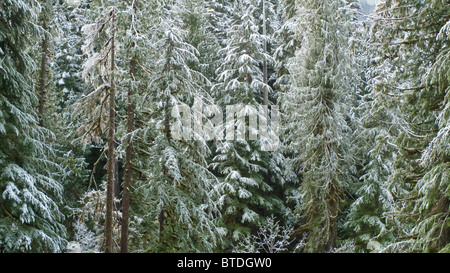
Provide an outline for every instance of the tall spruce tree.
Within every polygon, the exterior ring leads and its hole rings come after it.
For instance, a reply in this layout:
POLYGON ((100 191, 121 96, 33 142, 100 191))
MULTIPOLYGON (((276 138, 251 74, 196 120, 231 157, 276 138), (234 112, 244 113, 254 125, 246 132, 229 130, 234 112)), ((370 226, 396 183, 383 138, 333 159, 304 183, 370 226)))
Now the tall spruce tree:
POLYGON ((445 250, 448 243, 448 198, 447 190, 448 162, 445 148, 448 144, 447 132, 448 122, 446 116, 448 85, 448 75, 443 73, 448 65, 448 41, 446 37, 448 21, 449 6, 441 1, 384 1, 379 5, 373 31, 373 42, 377 45, 376 64, 376 74, 370 96, 375 104, 371 106, 379 113, 385 112, 384 117, 378 116, 380 128, 389 126, 390 130, 386 131, 384 146, 390 146, 392 157, 390 161, 389 175, 383 187, 389 191, 394 204, 388 215, 396 225, 392 235, 394 239, 383 245, 384 251, 431 252, 445 250))
POLYGON ((70 106, 81 93, 86 86, 83 82, 80 75, 81 61, 82 57, 80 55, 82 41, 80 31, 81 25, 78 16, 82 9, 70 6, 64 1, 42 1, 41 6, 42 7, 38 22, 44 31, 41 35, 41 47, 35 47, 39 61, 39 71, 36 76, 37 89, 39 100, 38 111, 40 119, 40 125, 53 132, 54 136, 45 140, 51 152, 50 160, 61 167, 60 171, 54 171, 53 175, 59 180, 64 188, 63 196, 65 204, 63 213, 67 216, 64 223, 69 232, 69 238, 73 231, 73 209, 79 207, 79 200, 87 188, 89 173, 85 159, 86 153, 81 145, 71 143, 74 139, 74 132, 70 125, 75 123, 70 118, 70 106))
MULTIPOLYGON (((56 135, 56 139, 55 143, 58 147, 58 154, 62 164, 67 171, 63 179, 64 190, 64 197, 67 207, 71 210, 80 206, 79 202, 82 196, 88 188, 90 170, 89 172, 86 159, 91 154, 90 150, 91 146, 86 147, 73 141, 77 137, 73 127, 77 126, 79 120, 74 118, 71 114, 71 108, 76 101, 80 98, 88 87, 82 78, 81 74, 83 61, 86 56, 81 49, 84 41, 81 30, 84 23, 87 5, 84 0, 79 6, 75 6, 69 5, 65 2, 55 3, 52 8, 55 15, 52 21, 54 28, 54 38, 52 44, 53 57, 50 66, 53 73, 54 93, 50 98, 48 105, 51 111, 46 117, 45 123, 52 128, 56 135)), ((73 228, 71 223, 68 228, 73 228)), ((74 218, 69 218, 71 222, 74 218)))
POLYGON ((142 156, 141 149, 147 150, 152 144, 144 140, 147 133, 152 132, 153 126, 142 125, 148 120, 148 114, 143 114, 152 109, 138 100, 145 96, 146 87, 149 82, 151 73, 148 67, 155 57, 150 49, 153 43, 150 32, 157 21, 157 14, 158 1, 149 1, 133 0, 131 1, 123 1, 119 7, 123 12, 119 13, 117 39, 120 44, 118 55, 122 61, 118 64, 121 69, 127 72, 119 74, 121 95, 124 106, 121 110, 126 116, 126 121, 118 123, 118 130, 122 140, 118 150, 125 152, 124 161, 124 174, 122 192, 122 205, 121 240, 120 245, 122 254, 129 251, 129 237, 130 229, 138 228, 130 225, 136 216, 132 204, 132 200, 138 200, 133 189, 138 184, 136 180, 146 180, 138 177, 142 172, 142 164, 138 161, 146 161, 146 156, 142 156))
MULTIPOLYGON (((280 197, 276 195, 274 190, 278 183, 283 184, 284 178, 278 165, 277 158, 270 152, 264 150, 261 137, 251 141, 249 136, 255 134, 255 128, 248 130, 248 134, 244 131, 233 140, 217 141, 216 154, 210 166, 222 176, 226 197, 223 212, 222 221, 228 232, 225 248, 229 248, 244 236, 249 234, 257 227, 260 220, 271 214, 280 213, 284 209, 284 205, 280 197)), ((227 45, 223 52, 224 56, 223 64, 219 67, 217 83, 213 88, 213 93, 218 103, 225 111, 230 110, 227 106, 242 106, 237 115, 247 115, 251 116, 259 114, 260 128, 266 121, 267 108, 261 114, 260 107, 264 101, 263 96, 264 90, 271 90, 264 78, 262 67, 265 60, 267 64, 272 62, 271 56, 264 51, 263 43, 265 38, 260 33, 260 28, 255 17, 257 13, 257 1, 240 1, 234 10, 242 12, 227 31, 228 37, 226 41, 227 45)), ((237 120, 231 131, 234 135, 234 129, 250 127, 245 118, 237 120)))
POLYGON ((353 118, 354 130, 354 145, 357 158, 357 173, 359 181, 349 186, 348 191, 354 200, 349 206, 343 226, 347 239, 354 244, 356 251, 379 251, 379 249, 372 249, 372 246, 388 244, 394 240, 396 226, 396 222, 392 217, 392 213, 395 206, 395 192, 403 191, 403 187, 395 187, 387 182, 393 163, 393 152, 392 139, 389 135, 393 131, 392 120, 392 110, 386 110, 392 106, 385 96, 374 96, 374 93, 385 88, 385 82, 381 80, 387 73, 387 68, 376 65, 378 57, 376 57, 380 46, 373 41, 374 34, 372 30, 376 24, 373 20, 360 17, 361 23, 353 36, 354 41, 358 49, 356 57, 361 68, 361 72, 358 78, 358 85, 360 92, 358 93, 357 104, 353 118))
POLYGON ((348 122, 353 101, 352 92, 356 92, 353 82, 357 67, 348 51, 350 36, 354 28, 354 1, 322 1, 308 0, 297 4, 298 27, 296 33, 301 39, 301 48, 297 50, 289 67, 292 83, 291 88, 283 94, 281 99, 285 116, 286 152, 291 153, 291 163, 301 177, 298 212, 302 226, 297 232, 307 232, 308 236, 306 250, 312 252, 325 252, 335 247, 338 239, 338 219, 345 187, 352 180, 350 172, 353 161, 349 148, 351 132, 348 122))
MULTIPOLYGON (((182 1, 170 1, 160 8, 158 16, 158 23, 152 34, 154 41, 155 63, 152 68, 153 72, 145 100, 151 116, 154 129, 152 144, 147 147, 149 168, 143 171, 147 181, 140 185, 140 189, 146 193, 146 202, 153 205, 146 216, 151 222, 146 232, 154 234, 147 251, 171 252, 198 252, 213 251, 221 239, 222 231, 219 226, 216 219, 219 212, 220 190, 217 179, 207 168, 207 159, 210 153, 209 147, 201 135, 194 135, 191 128, 186 127, 182 130, 193 137, 180 139, 176 137, 174 129, 177 123, 178 118, 176 109, 181 105, 192 105, 196 99, 205 103, 211 103, 211 99, 203 86, 209 81, 201 73, 190 68, 198 66, 198 50, 187 42, 186 32, 183 28, 182 13, 186 3, 182 1)), ((183 114, 190 116, 191 112, 183 114)))
POLYGON ((117 28, 116 24, 117 8, 113 0, 108 6, 101 2, 91 6, 93 13, 96 17, 94 23, 83 26, 83 29, 86 34, 86 39, 83 49, 89 57, 84 64, 83 75, 84 80, 94 86, 92 91, 78 100, 75 113, 84 117, 83 126, 79 129, 84 140, 101 142, 104 136, 107 140, 107 167, 105 226, 104 224, 105 253, 113 252, 113 230, 114 212, 115 208, 114 203, 114 190, 118 182, 116 173, 117 169, 116 140, 116 81, 115 76, 117 72, 116 61, 116 36, 117 28))
POLYGON ((49 159, 52 155, 52 151, 46 142, 52 136, 51 132, 39 126, 39 118, 38 111, 34 106, 38 105, 39 99, 35 92, 33 81, 30 76, 37 66, 28 53, 30 49, 30 41, 38 37, 37 33, 42 33, 46 37, 45 30, 36 25, 40 8, 38 1, 7 1, 0 4, 0 55, 2 60, 0 66, 0 132, 1 136, 0 161, 0 252, 61 252, 65 246, 65 228, 61 223, 64 217, 60 210, 63 189, 60 183, 55 180, 55 173, 61 172, 60 167, 49 159))

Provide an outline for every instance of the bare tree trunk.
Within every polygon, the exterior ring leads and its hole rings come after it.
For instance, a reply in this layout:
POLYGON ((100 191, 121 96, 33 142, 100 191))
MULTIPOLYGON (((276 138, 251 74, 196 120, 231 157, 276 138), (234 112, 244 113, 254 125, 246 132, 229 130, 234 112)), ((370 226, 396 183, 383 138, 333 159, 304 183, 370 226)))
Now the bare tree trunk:
MULTIPOLYGON (((170 121, 169 104, 170 103, 169 96, 166 96, 165 104, 166 102, 164 113, 165 111, 165 122, 164 120, 165 125, 164 132, 168 140, 170 141, 171 139, 170 121)), ((162 208, 159 215, 159 240, 161 244, 163 241, 163 235, 165 227, 166 215, 166 209, 162 208)), ((168 175, 167 174, 167 171, 166 166, 163 166, 162 171, 164 176, 168 175)))
MULTIPOLYGON (((263 104, 265 105, 269 105, 269 100, 267 84, 268 84, 268 67, 266 58, 264 56, 263 63, 263 81, 264 85, 263 96, 263 104)), ((263 45, 263 53, 267 55, 267 44, 266 37, 267 33, 266 22, 265 0, 263 0, 263 34, 264 38, 263 45)))
MULTIPOLYGON (((114 164, 114 184, 113 188, 114 204, 114 210, 116 211, 120 209, 120 193, 121 191, 120 186, 119 167, 119 161, 117 157, 115 157, 114 164)), ((115 150, 117 150, 117 142, 115 142, 115 150)))
POLYGON ((163 236, 165 225, 166 214, 165 209, 163 209, 160 211, 159 218, 159 243, 163 243, 163 236))
MULTIPOLYGON (((127 140, 127 145, 125 157, 125 169, 123 190, 122 209, 122 218, 121 241, 121 253, 128 253, 128 235, 129 219, 130 197, 131 178, 132 170, 132 157, 133 147, 130 135, 127 140)), ((127 124, 127 133, 129 134, 134 131, 134 123, 135 105, 132 99, 133 95, 133 90, 131 87, 128 91, 128 95, 127 124)), ((135 77, 136 65, 136 59, 132 59, 130 63, 130 74, 133 79, 135 77)))
MULTIPOLYGON (((47 94, 46 86, 47 66, 47 62, 48 40, 48 35, 44 32, 44 37, 42 43, 42 48, 41 65, 40 69, 39 90, 40 94, 39 95, 39 107, 38 111, 39 115, 39 124, 41 127, 44 126, 43 121, 46 99, 46 92, 47 94)), ((44 31, 47 31, 47 27, 45 22, 44 22, 42 28, 43 26, 44 31)))
POLYGON ((329 233, 329 237, 328 239, 325 247, 325 251, 328 251, 336 247, 337 243, 337 219, 339 212, 339 202, 340 198, 339 194, 339 190, 338 186, 333 183, 332 183, 329 194, 328 209, 329 233))
POLYGON ((112 12, 112 27, 111 54, 111 82, 109 98, 109 126, 108 143, 107 182, 107 189, 105 229, 105 238, 106 244, 105 253, 112 253, 113 249, 113 235, 112 237, 113 229, 113 207, 114 197, 115 163, 115 141, 114 137, 115 131, 115 84, 114 80, 115 54, 115 9, 112 12))

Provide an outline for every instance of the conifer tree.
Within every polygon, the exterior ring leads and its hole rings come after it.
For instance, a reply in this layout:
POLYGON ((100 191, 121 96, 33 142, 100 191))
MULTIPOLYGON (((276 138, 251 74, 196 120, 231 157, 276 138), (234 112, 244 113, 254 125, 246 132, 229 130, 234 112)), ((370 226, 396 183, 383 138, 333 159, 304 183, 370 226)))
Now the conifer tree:
POLYGON ((129 230, 137 227, 129 227, 135 216, 132 207, 132 199, 135 200, 135 194, 132 190, 135 185, 137 185, 138 174, 143 173, 139 161, 146 161, 146 157, 141 155, 140 147, 146 151, 151 144, 143 140, 146 133, 152 130, 152 126, 147 127, 142 124, 147 121, 145 111, 152 111, 143 103, 139 103, 139 99, 145 96, 145 88, 148 84, 151 73, 148 69, 149 65, 154 59, 151 49, 152 43, 150 32, 155 23, 158 12, 154 11, 158 6, 158 1, 148 1, 135 0, 131 1, 123 1, 119 7, 123 12, 119 13, 117 39, 121 45, 118 51, 119 58, 123 60, 120 65, 121 69, 126 72, 119 75, 121 84, 120 88, 124 94, 120 96, 126 105, 122 111, 126 113, 126 122, 119 122, 118 127, 121 136, 122 142, 118 149, 125 152, 124 165, 124 174, 122 192, 122 206, 121 241, 120 245, 122 254, 129 251, 129 230))
POLYGON ((60 210, 63 189, 59 181, 55 180, 55 173, 61 172, 60 167, 51 161, 52 151, 45 141, 53 135, 50 131, 39 126, 39 117, 38 112, 34 106, 38 105, 39 99, 35 92, 33 81, 30 75, 37 70, 36 64, 29 54, 30 50, 30 41, 38 37, 44 30, 37 25, 38 15, 40 7, 37 1, 9 1, 0 3, 0 56, 1 60, 0 69, 0 132, 1 136, 0 155, 0 252, 62 252, 66 243, 65 239, 66 231, 61 223, 64 217, 60 210))
MULTIPOLYGON (((234 140, 216 141, 217 150, 211 166, 215 171, 219 172, 223 180, 226 197, 222 220, 228 232, 225 248, 235 243, 256 228, 260 220, 274 213, 279 213, 284 209, 284 205, 280 198, 273 193, 277 183, 283 184, 282 170, 277 167, 277 160, 269 151, 263 151, 262 139, 250 140, 250 134, 258 134, 250 129, 248 133, 244 132, 234 140)), ((226 111, 228 106, 237 105, 244 106, 238 114, 256 115, 256 111, 260 112, 260 106, 263 102, 263 90, 271 88, 264 81, 264 76, 261 68, 264 60, 268 63, 272 63, 272 58, 264 52, 263 45, 264 37, 259 33, 260 29, 254 16, 257 10, 256 1, 239 1, 235 9, 241 12, 239 19, 234 20, 228 31, 227 47, 223 49, 224 59, 218 70, 217 84, 213 88, 213 92, 218 104, 226 111)), ((233 128, 247 127, 248 123, 244 120, 238 120, 233 128)), ((267 120, 263 112, 259 118, 260 128, 267 120)))
POLYGON ((47 50, 42 50, 42 47, 34 47, 35 57, 39 65, 36 75, 36 87, 37 95, 40 100, 37 105, 37 109, 41 108, 40 125, 53 132, 52 136, 46 138, 46 144, 52 152, 48 158, 61 168, 52 172, 55 179, 59 180, 64 188, 62 195, 64 206, 60 209, 65 216, 64 224, 68 232, 68 240, 73 235, 74 227, 73 222, 74 210, 80 206, 80 199, 88 187, 89 175, 88 165, 84 157, 90 153, 81 145, 72 143, 75 137, 72 125, 77 123, 70 119, 70 107, 81 94, 86 86, 81 78, 81 64, 82 60, 81 47, 82 43, 81 34, 81 25, 79 16, 83 8, 70 6, 64 1, 43 1, 38 23, 41 25, 45 22, 47 30, 41 32, 40 40, 47 39, 47 50), (46 73, 41 73, 44 66, 46 73))
POLYGON ((291 58, 294 57, 295 52, 300 46, 301 37, 297 37, 295 28, 297 24, 296 8, 295 1, 289 0, 281 1, 278 7, 278 11, 280 20, 280 26, 275 30, 274 36, 277 42, 277 46, 274 51, 275 66, 276 74, 275 91, 283 93, 290 88, 291 78, 289 74, 288 63, 291 58))
POLYGON ((281 98, 285 115, 286 151, 291 154, 291 163, 301 177, 298 212, 302 226, 297 233, 308 232, 306 251, 325 252, 336 246, 338 238, 338 220, 344 189, 351 180, 350 170, 353 163, 352 155, 349 151, 350 129, 347 118, 350 114, 350 108, 353 104, 352 93, 356 91, 353 82, 356 66, 348 51, 349 39, 353 29, 354 15, 353 2, 308 0, 298 4, 297 11, 299 25, 296 33, 301 39, 301 44, 290 64, 289 71, 292 78, 292 86, 281 98))
MULTIPOLYGON (((199 66, 198 50, 186 41, 186 32, 183 28, 182 13, 185 1, 170 1, 160 8, 157 19, 158 23, 152 34, 156 62, 152 68, 153 72, 145 100, 147 108, 151 115, 153 125, 152 143, 147 146, 148 156, 147 163, 149 168, 142 171, 147 180, 140 184, 140 190, 146 193, 146 202, 154 205, 148 208, 146 217, 151 223, 146 232, 154 234, 147 251, 171 252, 178 251, 187 252, 212 251, 220 241, 222 232, 216 220, 219 210, 220 188, 216 178, 207 168, 207 159, 210 153, 209 147, 202 136, 194 133, 191 128, 184 127, 185 132, 193 138, 178 139, 175 129, 177 122, 177 110, 180 105, 193 105, 194 99, 207 103, 211 103, 211 99, 206 91, 202 87, 209 82, 201 73, 190 68, 199 66)), ((190 116, 191 112, 183 114, 190 116)))
POLYGON ((107 137, 107 171, 106 194, 106 204, 105 227, 104 231, 105 239, 105 253, 113 252, 113 233, 114 195, 114 188, 117 181, 116 168, 116 113, 116 82, 115 78, 116 70, 116 22, 117 10, 115 5, 112 2, 111 5, 101 5, 97 6, 95 23, 89 24, 82 27, 87 36, 83 50, 90 55, 84 65, 83 74, 83 78, 94 85, 95 90, 83 97, 79 100, 76 107, 77 113, 84 115, 85 119, 84 125, 81 129, 83 139, 87 140, 100 142, 102 137, 107 137))
POLYGON ((353 110, 350 123, 353 133, 353 145, 352 153, 356 158, 355 181, 346 188, 351 201, 345 208, 347 214, 343 221, 343 232, 348 244, 352 244, 356 251, 374 251, 368 247, 372 243, 385 244, 393 239, 393 228, 395 224, 389 216, 394 204, 393 197, 386 182, 390 171, 392 161, 391 154, 393 148, 385 144, 390 141, 386 137, 391 125, 387 123, 380 123, 381 120, 389 120, 387 113, 384 108, 374 108, 375 104, 381 107, 387 106, 381 101, 370 96, 377 73, 382 72, 375 66, 373 58, 378 48, 370 46, 371 36, 370 31, 374 24, 373 20, 359 16, 358 27, 352 35, 352 45, 355 49, 353 55, 361 71, 357 75, 357 91, 355 95, 356 106, 353 110))
POLYGON ((87 15, 88 11, 88 4, 83 0, 78 6, 72 6, 65 3, 55 7, 54 13, 58 13, 57 19, 55 20, 59 27, 57 32, 59 41, 55 46, 54 63, 52 64, 54 72, 54 79, 57 96, 56 106, 59 113, 66 111, 64 117, 69 123, 74 121, 68 116, 70 108, 79 98, 88 87, 81 75, 83 62, 87 56, 82 50, 82 46, 84 42, 82 28, 86 24, 89 19, 87 15))
POLYGON ((80 20, 84 17, 80 14, 84 8, 70 6, 64 1, 42 1, 39 23, 44 29, 41 35, 42 46, 38 49, 37 58, 39 58, 39 72, 36 79, 39 102, 38 108, 40 120, 40 125, 53 132, 54 136, 45 141, 52 151, 50 160, 60 166, 60 170, 53 173, 58 180, 62 181, 64 205, 63 212, 66 216, 64 224, 68 230, 69 238, 73 233, 74 209, 79 208, 79 200, 88 187, 89 176, 88 165, 85 158, 89 151, 85 152, 82 146, 72 142, 75 138, 74 130, 70 126, 77 123, 70 119, 70 106, 82 93, 86 87, 81 77, 81 71, 82 56, 81 49, 82 41, 80 20))
POLYGON ((390 146, 392 157, 390 161, 389 175, 386 180, 384 188, 389 191, 394 204, 389 214, 396 225, 391 242, 383 243, 384 251, 430 252, 439 251, 446 248, 448 241, 448 196, 445 192, 448 169, 444 147, 449 144, 446 135, 447 121, 445 117, 447 101, 448 79, 442 72, 447 68, 448 44, 446 37, 446 26, 448 22, 449 7, 440 1, 384 1, 379 6, 373 30, 374 36, 373 41, 377 43, 376 72, 371 97, 376 104, 371 105, 376 111, 385 113, 385 118, 379 118, 380 127, 388 125, 390 129, 386 132, 385 145, 390 146))

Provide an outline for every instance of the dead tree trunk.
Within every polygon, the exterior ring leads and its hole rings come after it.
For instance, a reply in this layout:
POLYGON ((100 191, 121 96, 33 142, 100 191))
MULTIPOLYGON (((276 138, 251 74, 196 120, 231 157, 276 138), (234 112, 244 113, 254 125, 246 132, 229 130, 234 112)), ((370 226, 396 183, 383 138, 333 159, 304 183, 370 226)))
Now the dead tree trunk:
POLYGON ((105 240, 106 244, 105 251, 107 253, 113 253, 113 211, 114 193, 115 167, 115 141, 114 137, 115 133, 115 81, 114 77, 115 57, 115 11, 113 10, 111 15, 112 17, 112 26, 111 49, 111 72, 109 102, 109 122, 108 145, 107 179, 106 204, 105 235, 105 240))

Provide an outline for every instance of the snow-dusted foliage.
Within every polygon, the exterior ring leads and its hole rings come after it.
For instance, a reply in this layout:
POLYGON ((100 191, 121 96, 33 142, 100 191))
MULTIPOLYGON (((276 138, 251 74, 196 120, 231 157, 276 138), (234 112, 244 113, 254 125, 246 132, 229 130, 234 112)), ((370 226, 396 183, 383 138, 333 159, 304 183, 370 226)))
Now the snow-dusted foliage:
MULTIPOLYGON (((87 87, 81 76, 82 64, 86 55, 82 52, 81 48, 83 44, 83 35, 81 28, 87 18, 84 16, 86 12, 86 3, 77 7, 73 7, 63 4, 55 7, 54 13, 58 13, 57 19, 55 23, 58 24, 58 31, 54 42, 56 49, 54 56, 54 62, 51 66, 55 72, 54 79, 56 83, 56 93, 57 99, 56 103, 60 111, 66 110, 64 114, 68 115, 67 110, 82 94, 87 87)), ((66 117, 66 120, 70 117, 66 117)))
POLYGON ((429 252, 445 250, 448 240, 448 210, 449 206, 448 185, 448 151, 448 122, 446 118, 448 83, 448 41, 445 35, 448 22, 449 7, 440 1, 383 1, 378 5, 374 19, 368 31, 370 59, 367 92, 363 98, 363 102, 365 109, 362 113, 363 134, 367 136, 372 146, 362 177, 362 184, 358 193, 359 198, 352 204, 351 218, 349 223, 360 235, 357 239, 363 249, 368 241, 375 240, 380 243, 383 252, 429 252))
MULTIPOLYGON (((264 151, 261 136, 257 136, 257 140, 250 140, 249 135, 256 132, 244 133, 243 137, 237 136, 235 140, 215 141, 216 149, 211 168, 220 173, 226 196, 224 203, 222 223, 228 229, 226 248, 233 242, 251 233, 251 228, 255 228, 260 220, 273 213, 286 213, 286 208, 282 201, 283 196, 274 194, 276 187, 284 187, 285 181, 280 164, 283 157, 278 151, 272 152, 264 151)), ((264 61, 268 64, 273 63, 273 58, 264 49, 263 43, 266 38, 260 31, 255 15, 259 14, 258 7, 258 1, 238 1, 235 8, 239 14, 226 31, 227 37, 226 46, 221 52, 225 56, 217 72, 218 76, 217 83, 213 86, 212 93, 218 104, 224 109, 232 105, 239 105, 246 106, 241 111, 246 111, 248 105, 260 113, 260 106, 263 102, 263 96, 264 90, 272 91, 270 86, 264 80, 262 66, 264 61)), ((247 126, 247 121, 238 119, 234 127, 238 128, 247 126)), ((259 114, 259 121, 260 131, 267 119, 263 114, 259 114)), ((251 110, 246 113, 251 115, 251 110)))
POLYGON ((288 249, 292 243, 291 235, 293 231, 293 227, 287 227, 281 226, 279 221, 276 221, 275 217, 271 216, 266 218, 264 222, 261 222, 258 226, 258 230, 255 235, 247 236, 243 237, 234 248, 232 252, 239 253, 284 253, 288 251, 288 249))
MULTIPOLYGON (((82 198, 80 201, 81 207, 74 212, 76 221, 73 223, 75 234, 73 243, 77 243, 80 247, 79 252, 99 252, 103 250, 105 245, 104 226, 106 211, 106 193, 105 184, 103 184, 101 189, 88 191, 82 198)), ((117 242, 119 242, 120 226, 120 220, 121 215, 119 211, 115 210, 113 216, 115 220, 113 226, 113 236, 116 243, 115 248, 118 248, 117 242)), ((115 200, 115 204, 119 204, 119 200, 115 200)))
POLYGON ((58 252, 81 253, 106 252, 221 252, 257 253, 308 252, 345 253, 356 252, 450 252, 450 72, 450 4, 445 0, 77 0, 0 0, 0 252, 58 252))
POLYGON ((189 252, 212 251, 220 241, 223 233, 217 220, 219 214, 220 196, 220 186, 214 174, 207 169, 207 159, 211 151, 202 136, 196 135, 193 141, 177 140, 172 134, 172 125, 176 123, 171 111, 176 107, 182 104, 192 105, 195 99, 211 104, 211 99, 206 91, 202 87, 209 82, 203 74, 191 68, 191 64, 198 68, 198 50, 186 41, 186 30, 182 29, 183 23, 181 17, 184 1, 174 1, 161 8, 157 18, 158 22, 152 36, 154 43, 155 61, 152 67, 154 72, 147 88, 148 92, 144 99, 155 129, 152 136, 152 144, 146 148, 148 155, 147 159, 148 169, 142 171, 146 179, 140 186, 142 190, 149 194, 144 199, 151 205, 146 216, 151 223, 147 232, 153 232, 157 234, 151 239, 148 251, 160 251, 165 252, 180 251, 189 252))
MULTIPOLYGON (((85 253, 98 253, 103 251, 105 243, 104 229, 104 225, 106 213, 106 186, 104 182, 99 190, 90 190, 80 199, 80 207, 73 211, 73 219, 76 220, 72 223, 74 232, 73 241, 69 242, 65 250, 66 252, 85 253)), ((120 249, 121 223, 122 214, 118 207, 121 201, 115 198, 114 203, 116 207, 113 214, 113 233, 114 249, 120 249)), ((133 216, 130 221, 130 237, 132 241, 135 238, 141 238, 142 234, 135 228, 140 226, 142 219, 133 216)))
POLYGON ((296 30, 297 24, 296 8, 295 1, 288 0, 281 1, 278 10, 280 21, 280 25, 274 34, 277 39, 278 44, 274 52, 274 58, 276 61, 276 88, 281 92, 285 92, 290 88, 291 82, 291 78, 289 73, 288 64, 289 60, 293 57, 300 44, 301 37, 298 36, 296 30))
POLYGON ((388 136, 392 128, 390 123, 382 123, 381 120, 390 120, 391 112, 385 111, 387 106, 380 97, 373 98, 374 87, 381 83, 376 78, 383 72, 373 65, 373 59, 374 53, 378 48, 371 46, 368 41, 373 37, 370 31, 375 23, 371 20, 366 20, 361 22, 352 37, 352 43, 356 50, 354 56, 361 70, 358 76, 358 92, 354 94, 357 102, 351 120, 354 138, 352 152, 356 158, 357 166, 357 181, 349 185, 347 190, 354 199, 349 206, 343 228, 350 236, 344 245, 351 243, 356 251, 368 251, 367 246, 372 240, 377 240, 378 243, 383 244, 392 239, 392 228, 394 223, 388 213, 392 210, 394 203, 394 195, 391 191, 397 188, 386 183, 392 167, 392 151, 393 147, 387 144, 392 141, 388 136))
POLYGON ((30 45, 29 41, 35 38, 37 33, 41 30, 36 24, 39 5, 37 1, 12 1, 0 4, 0 13, 2 17, 0 24, 0 161, 0 252, 61 252, 65 244, 65 228, 61 223, 65 216, 60 212, 61 198, 63 189, 59 181, 55 181, 55 174, 61 171, 58 165, 49 160, 52 152, 51 148, 46 141, 53 136, 50 132, 38 126, 39 120, 34 106, 38 102, 30 75, 36 67, 33 59, 27 54, 30 45))
POLYGON ((280 96, 284 112, 284 132, 286 151, 291 154, 291 163, 293 167, 302 178, 298 196, 300 203, 298 210, 303 229, 309 231, 307 251, 326 251, 335 246, 337 237, 337 219, 344 187, 351 181, 350 175, 353 159, 349 149, 351 141, 351 129, 348 122, 354 102, 352 98, 357 89, 354 83, 358 68, 351 55, 350 38, 354 28, 354 3, 343 1, 321 1, 310 0, 297 3, 297 24, 295 31, 301 46, 290 61, 289 68, 292 83, 289 89, 280 96))

